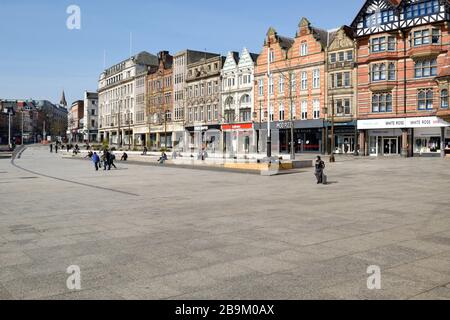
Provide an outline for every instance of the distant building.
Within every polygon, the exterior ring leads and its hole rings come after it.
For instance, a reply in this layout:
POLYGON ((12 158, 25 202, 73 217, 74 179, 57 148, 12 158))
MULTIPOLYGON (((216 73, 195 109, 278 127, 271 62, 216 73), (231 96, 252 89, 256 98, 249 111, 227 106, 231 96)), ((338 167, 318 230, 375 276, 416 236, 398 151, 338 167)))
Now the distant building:
POLYGON ((68 138, 71 143, 79 143, 84 142, 83 122, 85 109, 84 108, 84 100, 78 100, 73 103, 69 112, 68 117, 68 138))
POLYGON ((222 126, 224 145, 224 151, 230 156, 235 156, 239 154, 257 153, 257 135, 254 129, 253 116, 256 110, 254 103, 254 68, 258 55, 250 53, 247 49, 244 48, 240 56, 238 52, 229 52, 225 62, 221 73, 222 77, 222 83, 221 112, 224 116, 224 120, 222 126))
POLYGON ((185 128, 187 132, 187 137, 185 144, 187 150, 196 153, 205 150, 208 154, 212 155, 223 152, 223 144, 221 130, 221 124, 223 120, 221 113, 221 71, 225 58, 218 54, 209 54, 205 53, 203 58, 187 65, 187 75, 186 79, 187 93, 187 97, 186 106, 187 110, 185 124, 185 128))
MULTIPOLYGON (((26 99, 22 100, 8 100, 0 100, 0 109, 8 108, 15 111, 11 119, 11 138, 16 144, 20 144, 23 136, 24 143, 38 143, 45 140, 49 137, 53 140, 63 140, 66 136, 68 121, 68 113, 66 108, 49 102, 51 101, 26 99)), ((8 144, 8 117, 0 112, 0 144, 8 144)))
POLYGON ((82 122, 82 129, 83 137, 84 141, 91 143, 92 142, 96 142, 98 139, 98 93, 90 92, 86 91, 84 95, 84 116, 82 122))
MULTIPOLYGON (((102 73, 100 77, 98 86, 99 100, 99 140, 119 147, 133 145, 137 139, 139 141, 146 128, 145 124, 141 121, 145 113, 145 104, 140 103, 140 109, 136 109, 137 103, 136 86, 144 86, 141 75, 145 72, 152 66, 158 66, 158 57, 147 52, 142 52, 109 68, 102 73)), ((142 100, 142 96, 138 99, 142 100)))

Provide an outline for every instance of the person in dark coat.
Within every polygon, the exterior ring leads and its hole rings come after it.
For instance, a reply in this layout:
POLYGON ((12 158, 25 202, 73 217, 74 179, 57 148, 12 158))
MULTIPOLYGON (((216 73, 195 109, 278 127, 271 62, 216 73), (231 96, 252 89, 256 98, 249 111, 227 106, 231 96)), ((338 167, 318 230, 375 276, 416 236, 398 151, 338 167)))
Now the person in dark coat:
POLYGON ((319 184, 323 183, 323 176, 325 167, 325 163, 324 162, 321 158, 322 157, 318 156, 315 163, 315 175, 317 180, 317 184, 319 184))
POLYGON ((109 164, 110 168, 111 166, 115 168, 116 169, 117 169, 116 164, 115 166, 114 162, 116 159, 116 158, 115 154, 111 151, 109 154, 109 164))
POLYGON ((112 169, 111 168, 110 159, 110 155, 109 151, 105 151, 103 155, 103 161, 104 171, 112 169))
POLYGON ((53 144, 50 144, 50 152, 53 153, 53 144))

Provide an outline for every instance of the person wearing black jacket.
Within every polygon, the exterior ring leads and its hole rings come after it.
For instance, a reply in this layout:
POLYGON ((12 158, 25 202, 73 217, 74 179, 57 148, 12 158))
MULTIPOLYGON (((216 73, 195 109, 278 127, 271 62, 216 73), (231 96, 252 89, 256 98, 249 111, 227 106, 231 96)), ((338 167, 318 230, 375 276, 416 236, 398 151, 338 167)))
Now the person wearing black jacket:
POLYGON ((318 156, 315 163, 315 175, 317 180, 317 184, 319 184, 323 183, 323 178, 325 166, 325 162, 322 160, 320 156, 318 156))

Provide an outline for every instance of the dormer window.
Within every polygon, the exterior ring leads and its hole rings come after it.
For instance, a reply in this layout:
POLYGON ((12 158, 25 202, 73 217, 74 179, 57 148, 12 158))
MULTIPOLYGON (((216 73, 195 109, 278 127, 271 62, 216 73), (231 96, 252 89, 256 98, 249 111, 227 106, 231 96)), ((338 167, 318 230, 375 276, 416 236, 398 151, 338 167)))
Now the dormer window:
POLYGON ((365 19, 364 24, 366 28, 371 27, 377 26, 395 21, 395 17, 394 10, 391 9, 389 10, 376 11, 371 14, 367 15, 365 19))
POLYGON ((420 3, 416 3, 411 5, 406 8, 406 18, 408 19, 412 19, 412 18, 424 16, 437 13, 440 11, 440 7, 439 2, 438 0, 431 0, 427 1, 424 1, 420 3))

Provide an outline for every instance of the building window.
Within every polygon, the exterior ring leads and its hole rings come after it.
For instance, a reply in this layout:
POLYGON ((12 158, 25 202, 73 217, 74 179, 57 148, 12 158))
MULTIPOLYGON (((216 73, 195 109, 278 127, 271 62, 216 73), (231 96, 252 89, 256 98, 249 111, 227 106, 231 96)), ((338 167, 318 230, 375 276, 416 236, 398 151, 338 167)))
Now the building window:
POLYGON ((366 28, 371 27, 377 26, 395 21, 395 17, 394 10, 390 9, 386 10, 384 10, 372 13, 372 14, 366 16, 364 23, 364 24, 366 28))
POLYGON ((302 72, 301 77, 301 89, 303 90, 307 90, 308 86, 308 77, 307 72, 302 72))
POLYGON ((414 47, 431 44, 439 44, 440 42, 440 30, 435 28, 431 29, 427 29, 415 31, 414 32, 410 34, 410 46, 412 43, 414 47))
POLYGON ((421 110, 432 110, 433 108, 433 90, 431 89, 424 89, 418 91, 418 109, 421 110))
POLYGON ((308 108, 307 101, 305 100, 301 102, 301 119, 303 120, 307 120, 308 118, 308 108))
POLYGON ((432 0, 430 1, 425 1, 407 6, 406 11, 406 17, 407 19, 411 19, 417 17, 433 14, 438 13, 440 10, 439 0, 432 0))
POLYGON ((313 102, 313 118, 316 119, 320 119, 320 100, 318 99, 314 99, 313 102))
POLYGON ((275 61, 275 55, 274 50, 270 50, 269 55, 269 62, 272 63, 275 61))
POLYGON ((370 47, 372 53, 383 52, 387 50, 390 51, 395 51, 396 45, 396 38, 391 36, 387 37, 380 37, 371 39, 371 43, 370 47))
POLYGON ((416 62, 415 67, 415 78, 421 78, 435 76, 437 75, 437 59, 433 59, 431 60, 421 60, 416 62))
POLYGON ((331 53, 329 59, 330 63, 334 64, 335 62, 336 64, 336 53, 331 53))
POLYGON ((351 115, 351 110, 350 99, 337 99, 335 103, 335 111, 338 116, 346 116, 351 115))
POLYGON ((284 121, 285 119, 285 109, 283 103, 280 103, 279 106, 279 121, 284 121))
POLYGON ((320 69, 315 69, 313 72, 313 88, 316 89, 320 88, 320 69))
POLYGON ((376 113, 391 112, 392 112, 392 94, 388 93, 381 93, 379 94, 373 94, 372 99, 372 112, 376 113))
POLYGON ((396 79, 396 75, 395 64, 393 63, 389 63, 388 70, 388 80, 392 81, 396 79))
POLYGON ((246 94, 242 96, 241 100, 241 104, 249 104, 251 102, 251 98, 250 95, 246 94))
POLYGON ((284 79, 283 75, 280 75, 279 80, 279 94, 284 94, 284 79))
POLYGON ((218 120, 219 116, 218 105, 214 105, 214 120, 218 120))
POLYGON ((301 56, 305 56, 308 55, 308 46, 307 42, 302 42, 301 45, 300 54, 301 56))
POLYGON ((269 94, 272 95, 274 94, 274 79, 272 75, 270 75, 269 78, 269 94))
POLYGON ((264 94, 264 80, 262 79, 259 80, 258 91, 259 95, 261 98, 264 94))
POLYGON ((443 89, 442 91, 441 89, 441 108, 443 109, 447 109, 449 106, 449 96, 448 91, 447 89, 443 89))
POLYGON ((351 51, 347 51, 347 56, 346 60, 351 62, 352 60, 353 62, 353 51, 349 50, 351 51))
POLYGON ((372 76, 371 78, 373 82, 381 81, 385 81, 386 79, 386 64, 382 63, 384 64, 376 64, 372 65, 372 76))
POLYGON ((290 88, 291 92, 291 93, 295 93, 296 89, 296 77, 295 73, 291 72, 293 73, 290 73, 291 89, 290 88))

